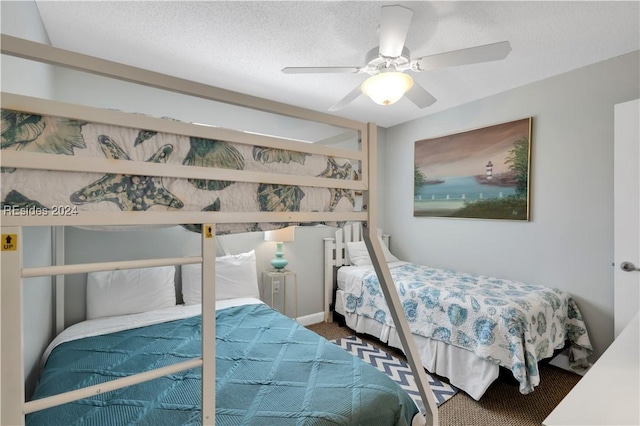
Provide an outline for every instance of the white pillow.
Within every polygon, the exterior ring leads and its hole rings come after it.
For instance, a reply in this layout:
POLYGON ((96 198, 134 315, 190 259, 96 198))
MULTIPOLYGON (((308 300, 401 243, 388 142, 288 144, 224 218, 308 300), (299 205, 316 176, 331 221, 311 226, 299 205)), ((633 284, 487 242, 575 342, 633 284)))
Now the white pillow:
MULTIPOLYGON (((259 298, 260 294, 259 289, 255 254, 254 250, 246 253, 217 257, 215 269, 216 273, 216 300, 230 299, 244 297, 250 297, 259 298)), ((202 269, 201 264, 182 265, 182 294, 185 305, 201 304, 201 293, 202 269)))
POLYGON ((175 306, 176 302, 175 289, 175 266, 160 267, 94 272, 88 274, 86 299, 87 309, 87 319, 92 319, 110 316, 139 313, 157 309, 175 306))
MULTIPOLYGON (((371 265, 372 263, 371 259, 364 241, 360 241, 358 242, 347 242, 346 245, 348 257, 352 265, 360 266, 367 265, 371 265)), ((389 250, 380 237, 378 237, 383 250, 384 256, 387 263, 399 261, 389 250)))

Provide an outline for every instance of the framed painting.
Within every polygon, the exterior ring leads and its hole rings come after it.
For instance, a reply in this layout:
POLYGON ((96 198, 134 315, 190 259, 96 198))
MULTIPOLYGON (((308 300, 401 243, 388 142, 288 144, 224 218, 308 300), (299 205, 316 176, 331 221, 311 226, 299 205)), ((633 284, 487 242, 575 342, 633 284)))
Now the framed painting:
POLYGON ((414 216, 488 219, 529 220, 530 202, 529 197, 531 135, 532 117, 445 136, 415 141, 414 172, 414 216))

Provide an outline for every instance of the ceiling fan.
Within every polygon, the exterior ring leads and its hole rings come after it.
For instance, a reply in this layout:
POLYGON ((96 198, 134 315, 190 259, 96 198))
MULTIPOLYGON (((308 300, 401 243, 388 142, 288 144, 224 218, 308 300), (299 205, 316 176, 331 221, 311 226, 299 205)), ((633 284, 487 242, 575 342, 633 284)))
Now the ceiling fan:
POLYGON ((410 50, 404 45, 413 14, 411 9, 398 5, 381 6, 379 29, 379 46, 372 49, 365 55, 365 65, 360 67, 286 67, 281 71, 286 74, 339 73, 365 73, 371 76, 328 110, 333 111, 341 109, 356 99, 362 93, 366 94, 375 102, 382 105, 389 105, 395 103, 406 94, 407 98, 420 108, 425 108, 436 102, 436 98, 415 82, 405 71, 421 72, 435 69, 504 59, 512 49, 509 42, 505 41, 437 54, 414 59, 410 59, 410 50))

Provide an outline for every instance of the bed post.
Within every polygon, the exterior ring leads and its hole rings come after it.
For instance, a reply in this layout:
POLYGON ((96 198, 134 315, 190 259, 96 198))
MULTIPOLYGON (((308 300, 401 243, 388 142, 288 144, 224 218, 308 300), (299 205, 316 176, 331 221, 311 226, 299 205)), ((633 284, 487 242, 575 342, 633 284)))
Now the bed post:
MULTIPOLYGON (((55 335, 60 334, 65 328, 65 275, 56 275, 52 277, 54 285, 55 299, 55 335)), ((57 266, 65 264, 65 228, 62 226, 52 226, 53 265, 57 266)))
POLYGON ((24 384, 23 348, 22 292, 22 229, 18 227, 2 227, 2 239, 0 309, 1 326, 0 331, 0 425, 24 425, 24 420, 23 408, 25 395, 24 384))
POLYGON ((216 361, 215 356, 216 348, 215 327, 216 323, 215 308, 215 283, 216 233, 214 224, 202 224, 202 286, 201 290, 202 298, 201 304, 202 308, 202 374, 202 425, 215 425, 215 398, 216 376, 215 367, 216 361))
POLYGON ((396 289, 383 253, 377 231, 376 204, 376 178, 375 167, 377 163, 376 153, 377 131, 376 126, 372 123, 368 123, 368 139, 369 143, 368 160, 370 171, 368 182, 368 189, 364 194, 364 202, 363 207, 368 213, 368 221, 362 224, 364 228, 362 234, 387 303, 411 370, 414 375, 418 389, 426 411, 424 424, 438 426, 438 413, 436 403, 423 367, 396 289))
POLYGON ((326 323, 332 323, 333 321, 332 311, 333 289, 333 274, 335 262, 333 254, 333 250, 336 249, 334 238, 323 238, 324 244, 324 298, 324 319, 326 323))

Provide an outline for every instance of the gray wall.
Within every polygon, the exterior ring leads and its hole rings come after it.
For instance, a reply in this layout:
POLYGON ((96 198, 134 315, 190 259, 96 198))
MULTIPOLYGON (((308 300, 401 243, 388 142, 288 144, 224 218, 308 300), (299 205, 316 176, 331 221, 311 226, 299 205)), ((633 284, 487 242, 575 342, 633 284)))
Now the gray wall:
MULTIPOLYGON (((32 394, 39 371, 39 359, 46 346, 54 336, 52 295, 53 289, 51 277, 24 279, 23 294, 24 348, 25 392, 28 397, 32 394)), ((52 72, 49 66, 2 55, 1 84, 2 91, 50 99, 52 91, 52 72)), ((48 38, 41 21, 35 3, 30 1, 20 2, 2 1, 0 4, 2 33, 48 44, 48 38)), ((23 232, 25 257, 22 264, 26 267, 51 265, 51 230, 47 227, 25 228, 23 232)))
POLYGON ((637 98, 640 93, 639 56, 638 51, 388 129, 386 135, 386 231, 392 234, 393 253, 404 259, 433 266, 495 276, 565 289, 574 296, 585 317, 597 358, 613 339, 613 104, 637 98), (527 222, 413 217, 413 173, 412 169, 415 141, 509 121, 533 116, 531 171, 531 221, 527 222))

